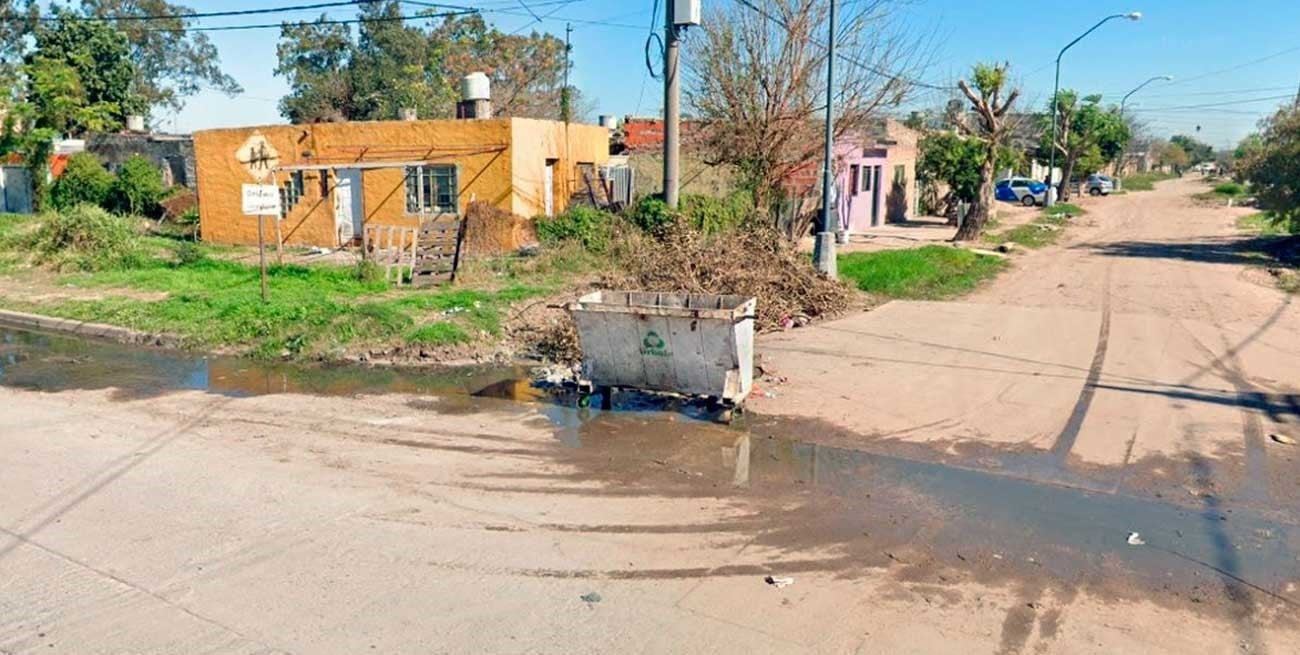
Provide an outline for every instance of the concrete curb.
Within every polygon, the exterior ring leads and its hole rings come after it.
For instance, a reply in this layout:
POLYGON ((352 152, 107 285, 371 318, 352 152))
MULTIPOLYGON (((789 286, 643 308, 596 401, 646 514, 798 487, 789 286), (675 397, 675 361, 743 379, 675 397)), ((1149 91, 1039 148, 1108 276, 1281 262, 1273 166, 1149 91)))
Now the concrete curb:
POLYGON ((10 310, 0 309, 0 325, 56 332, 137 345, 148 345, 171 348, 180 347, 180 339, 172 335, 152 334, 121 327, 46 316, 10 310))

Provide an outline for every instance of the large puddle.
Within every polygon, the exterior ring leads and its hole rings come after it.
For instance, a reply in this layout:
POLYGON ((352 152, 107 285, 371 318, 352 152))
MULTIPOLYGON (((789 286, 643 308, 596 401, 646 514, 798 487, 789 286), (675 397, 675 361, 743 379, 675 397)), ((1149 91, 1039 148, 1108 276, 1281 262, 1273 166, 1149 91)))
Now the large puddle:
POLYGON ((178 351, 133 347, 105 342, 76 339, 0 326, 0 385, 46 391, 113 388, 124 397, 137 397, 182 390, 196 390, 232 396, 296 393, 337 396, 388 393, 400 393, 426 395, 466 394, 525 375, 526 371, 509 367, 469 367, 420 370, 376 367, 308 365, 258 361, 233 357, 208 356, 178 351))
MULTIPOLYGON (((575 479, 608 481, 612 493, 736 496, 766 508, 758 519, 713 529, 747 531, 758 542, 801 552, 837 550, 843 566, 885 565, 900 552, 924 552, 916 576, 943 578, 943 570, 963 569, 989 576, 1024 576, 1035 571, 1054 580, 1084 581, 1120 577, 1153 594, 1171 594, 1195 603, 1216 601, 1236 614, 1254 615, 1256 604, 1275 603, 1300 609, 1300 551, 1293 514, 1237 505, 1222 495, 1186 494, 1177 499, 1123 492, 1081 472, 1042 473, 1021 455, 1007 455, 994 469, 817 445, 793 437, 797 427, 759 420, 733 427, 710 424, 692 404, 671 405, 636 394, 620 395, 614 412, 577 409, 570 398, 558 398, 529 386, 521 370, 509 368, 419 370, 291 365, 136 348, 0 328, 0 385, 46 391, 111 388, 128 399, 186 389, 238 396, 294 392, 327 395, 394 393, 461 397, 489 412, 503 400, 536 403, 555 429, 554 459, 580 470, 575 479)), ((534 478, 485 482, 485 490, 567 493, 565 479, 534 478)), ((833 569, 837 562, 822 560, 814 566, 833 569)), ((1188 476, 1213 472, 1188 470, 1188 476)))

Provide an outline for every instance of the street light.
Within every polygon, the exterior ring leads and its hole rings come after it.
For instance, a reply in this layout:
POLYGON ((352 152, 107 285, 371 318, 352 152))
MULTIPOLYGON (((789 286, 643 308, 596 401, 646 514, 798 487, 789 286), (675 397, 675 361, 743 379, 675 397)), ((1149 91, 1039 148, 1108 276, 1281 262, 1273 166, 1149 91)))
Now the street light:
POLYGON ((1049 142, 1049 169, 1047 174, 1048 190, 1045 203, 1048 207, 1055 203, 1053 179, 1055 167, 1057 121, 1057 99, 1059 92, 1060 64, 1063 54, 1081 40, 1110 20, 1123 18, 1133 21, 1139 21, 1142 17, 1141 11, 1124 14, 1114 14, 1104 18, 1061 49, 1055 61, 1055 76, 1054 89, 1051 98, 1052 109, 1051 122, 1051 138, 1049 142))
POLYGON ((1152 82, 1161 80, 1166 81, 1171 81, 1175 78, 1170 75, 1161 75, 1152 77, 1128 92, 1121 100, 1119 113, 1121 118, 1123 117, 1124 109, 1127 99, 1152 82))

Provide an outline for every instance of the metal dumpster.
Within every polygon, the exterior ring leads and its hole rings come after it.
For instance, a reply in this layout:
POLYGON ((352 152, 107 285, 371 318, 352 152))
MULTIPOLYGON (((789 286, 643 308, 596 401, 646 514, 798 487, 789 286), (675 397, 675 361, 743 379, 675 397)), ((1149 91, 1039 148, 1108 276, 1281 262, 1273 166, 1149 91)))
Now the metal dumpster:
POLYGON ((576 324, 583 354, 583 375, 596 387, 625 387, 709 397, 726 405, 738 405, 750 391, 752 382, 755 299, 738 296, 695 294, 606 291, 587 294, 567 306, 576 324))

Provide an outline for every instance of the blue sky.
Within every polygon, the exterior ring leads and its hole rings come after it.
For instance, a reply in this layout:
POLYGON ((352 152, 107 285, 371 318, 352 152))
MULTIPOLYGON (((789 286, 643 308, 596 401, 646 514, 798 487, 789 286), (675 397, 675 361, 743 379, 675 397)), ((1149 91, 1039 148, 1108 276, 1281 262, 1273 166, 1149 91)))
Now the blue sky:
MULTIPOLYGON (((1128 108, 1149 121, 1153 132, 1165 136, 1180 132, 1194 134, 1219 148, 1230 145, 1252 130, 1256 121, 1300 87, 1300 2, 1289 0, 1141 0, 1074 2, 1051 0, 918 0, 899 3, 899 19, 934 45, 924 80, 950 84, 976 61, 1009 61, 1024 91, 1026 108, 1043 105, 1050 94, 1055 54, 1065 44, 1107 14, 1142 11, 1142 21, 1112 21, 1067 52, 1062 65, 1062 86, 1117 102, 1126 91, 1155 75, 1174 75, 1174 82, 1155 82, 1131 99, 1128 108)), ((524 0, 546 19, 538 24, 517 0, 447 0, 484 9, 489 20, 504 30, 537 29, 563 37, 566 19, 573 22, 573 82, 595 101, 597 114, 658 114, 662 90, 646 76, 643 54, 653 0, 524 0)), ((245 87, 245 94, 231 99, 210 91, 193 98, 177 116, 156 116, 161 128, 187 131, 208 127, 280 122, 275 103, 286 89, 283 80, 274 76, 276 30, 211 33, 226 70, 245 87)), ((186 4, 198 11, 307 4, 313 0, 188 0, 186 4)), ((285 18, 311 18, 318 11, 270 17, 213 19, 204 25, 278 21, 285 18)), ((942 92, 929 92, 913 102, 941 103, 942 92)), ((707 7, 736 0, 703 0, 707 7)), ((332 17, 349 17, 347 10, 333 10, 332 17)))

